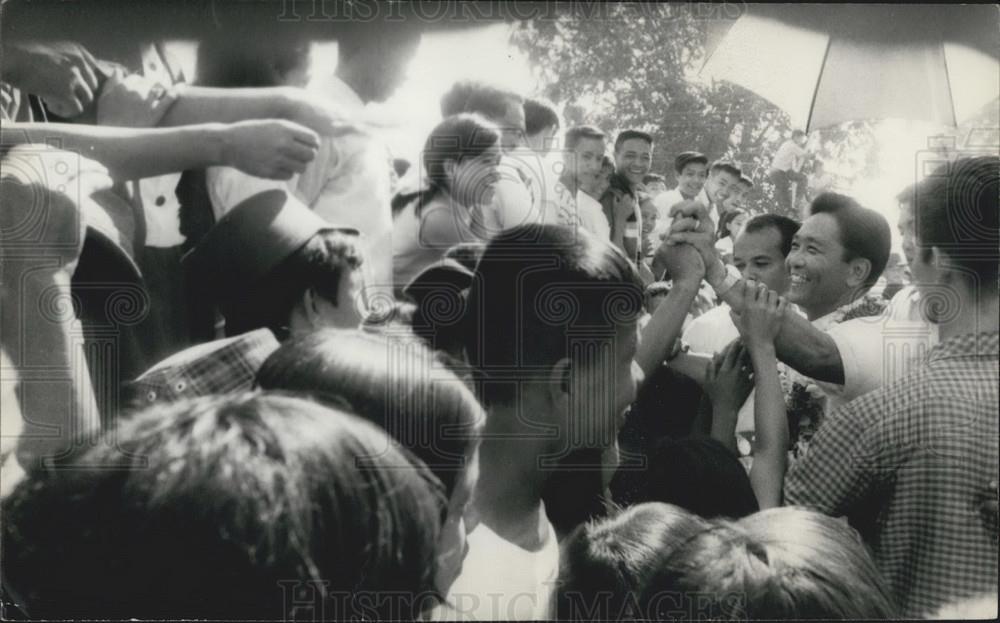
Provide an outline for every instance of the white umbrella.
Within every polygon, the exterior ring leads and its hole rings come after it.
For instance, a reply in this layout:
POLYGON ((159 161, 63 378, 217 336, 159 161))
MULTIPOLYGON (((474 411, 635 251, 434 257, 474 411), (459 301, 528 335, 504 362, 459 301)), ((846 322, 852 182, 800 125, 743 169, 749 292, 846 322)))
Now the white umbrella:
POLYGON ((909 7, 878 5, 799 6, 759 7, 752 5, 748 13, 738 18, 709 57, 700 73, 703 78, 733 82, 755 92, 790 114, 792 126, 814 130, 852 120, 895 118, 928 121, 955 127, 1000 97, 1000 65, 997 54, 1000 23, 996 6, 909 7))

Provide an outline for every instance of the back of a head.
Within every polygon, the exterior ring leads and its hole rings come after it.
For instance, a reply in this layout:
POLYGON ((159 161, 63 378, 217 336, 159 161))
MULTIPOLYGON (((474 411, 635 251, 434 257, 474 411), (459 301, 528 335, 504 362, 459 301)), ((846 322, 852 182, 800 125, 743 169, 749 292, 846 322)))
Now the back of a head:
POLYGON ((560 124, 558 113, 552 103, 540 98, 530 97, 525 99, 523 105, 525 117, 525 131, 528 136, 533 136, 550 127, 559 128, 560 124))
POLYGON ((507 112, 507 107, 512 103, 523 104, 525 98, 516 92, 483 82, 471 80, 463 80, 456 82, 441 98, 441 113, 443 118, 463 113, 472 113, 479 114, 494 122, 502 120, 507 112))
POLYGON ((912 192, 916 206, 915 215, 916 235, 919 247, 927 253, 934 246, 948 254, 951 262, 977 282, 979 287, 994 291, 997 287, 998 264, 1000 264, 1000 228, 998 224, 1000 197, 1000 158, 993 155, 973 158, 964 158, 941 166, 925 178, 912 192))
POLYGON ((4 575, 33 618, 286 618, 301 590, 323 601, 363 591, 406 591, 416 595, 433 590, 435 547, 446 502, 439 483, 374 426, 350 415, 303 400, 277 395, 244 394, 179 402, 138 413, 84 454, 77 469, 31 476, 4 502, 4 575))
POLYGON ((289 318, 293 308, 301 301, 305 291, 310 289, 317 295, 335 305, 355 305, 357 301, 340 301, 340 284, 347 274, 360 269, 364 261, 361 243, 357 235, 333 230, 319 232, 241 296, 220 306, 226 319, 226 329, 229 336, 266 326, 282 340, 287 334, 289 318))
POLYGON ((750 620, 759 619, 892 619, 896 612, 886 585, 856 532, 841 520, 803 509, 785 507, 759 512, 738 522, 718 521, 715 526, 695 536, 666 559, 641 596, 642 615, 652 618, 680 617, 694 619, 750 620))
POLYGON ((718 441, 708 437, 692 437, 676 440, 663 440, 650 450, 647 469, 640 488, 625 503, 658 502, 672 504, 705 518, 740 518, 759 511, 759 506, 746 472, 739 460, 718 441))
POLYGON ((560 620, 618 620, 637 616, 635 595, 654 574, 660 562, 674 550, 708 526, 703 520, 677 507, 658 503, 648 503, 630 507, 609 518, 586 523, 578 527, 563 544, 560 565, 559 588, 556 594, 556 618, 560 620))
POLYGON ((619 250, 585 231, 550 225, 525 225, 503 232, 490 241, 479 262, 468 299, 465 327, 469 362, 485 376, 481 394, 485 404, 506 403, 513 399, 514 390, 509 381, 494 383, 489 380, 491 370, 508 370, 521 366, 548 367, 575 353, 574 332, 582 342, 591 343, 598 338, 613 339, 618 326, 637 319, 642 310, 643 287, 634 268, 619 250))
POLYGON ((239 88, 275 87, 284 85, 290 73, 308 64, 311 44, 308 40, 270 32, 266 39, 256 41, 251 45, 231 34, 222 34, 206 38, 198 44, 196 74, 197 84, 208 87, 239 88))
POLYGON ((781 254, 786 257, 790 252, 793 239, 801 224, 795 220, 783 215, 773 214, 763 214, 752 217, 743 228, 743 234, 750 234, 773 229, 778 232, 781 242, 781 254))
POLYGON ((885 217, 871 209, 863 207, 851 197, 833 192, 826 192, 816 197, 810 206, 810 215, 827 214, 836 219, 847 261, 859 258, 867 259, 871 264, 871 269, 864 285, 869 288, 878 280, 886 266, 891 248, 891 229, 885 217))
POLYGON ((334 404, 344 400, 353 413, 377 425, 428 465, 450 493, 470 457, 485 415, 472 392, 432 353, 419 343, 356 331, 324 330, 289 340, 266 360, 258 373, 257 382, 263 389, 301 392, 334 404))

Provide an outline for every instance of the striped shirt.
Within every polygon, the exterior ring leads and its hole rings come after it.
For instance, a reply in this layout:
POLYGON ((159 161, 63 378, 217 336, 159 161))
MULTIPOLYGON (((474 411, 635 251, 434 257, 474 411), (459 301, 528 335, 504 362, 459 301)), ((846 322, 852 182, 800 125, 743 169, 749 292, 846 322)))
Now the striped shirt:
POLYGON ((801 505, 835 516, 846 516, 864 537, 898 601, 903 617, 921 616, 954 600, 997 591, 997 515, 983 509, 998 471, 998 336, 997 332, 959 336, 943 341, 930 351, 927 362, 905 378, 856 399, 830 415, 814 439, 809 454, 790 468, 785 481, 785 503, 801 505))

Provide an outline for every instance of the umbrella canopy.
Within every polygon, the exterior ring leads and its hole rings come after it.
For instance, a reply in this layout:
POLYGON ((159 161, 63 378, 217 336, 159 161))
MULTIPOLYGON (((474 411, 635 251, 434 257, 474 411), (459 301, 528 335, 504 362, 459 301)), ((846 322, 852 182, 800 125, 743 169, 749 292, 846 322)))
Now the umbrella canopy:
POLYGON ((731 25, 702 68, 701 77, 732 82, 754 91, 788 113, 794 126, 814 130, 852 120, 894 118, 931 121, 943 125, 957 125, 1000 96, 1000 64, 997 57, 1000 34, 997 7, 987 6, 912 7, 879 5, 787 6, 752 7, 731 25))

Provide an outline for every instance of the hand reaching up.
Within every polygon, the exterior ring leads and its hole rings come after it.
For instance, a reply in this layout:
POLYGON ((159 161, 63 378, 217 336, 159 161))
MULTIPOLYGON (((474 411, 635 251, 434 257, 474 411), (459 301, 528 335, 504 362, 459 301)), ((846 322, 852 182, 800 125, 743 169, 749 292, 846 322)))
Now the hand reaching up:
POLYGON ((735 288, 740 288, 743 302, 742 311, 738 314, 731 312, 732 318, 749 350, 753 351, 763 348, 773 349, 775 339, 780 331, 782 318, 787 308, 787 301, 764 284, 751 279, 738 284, 735 288))

